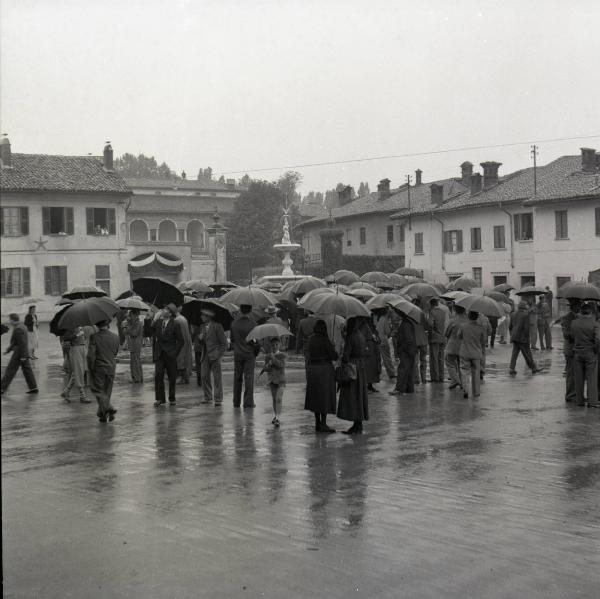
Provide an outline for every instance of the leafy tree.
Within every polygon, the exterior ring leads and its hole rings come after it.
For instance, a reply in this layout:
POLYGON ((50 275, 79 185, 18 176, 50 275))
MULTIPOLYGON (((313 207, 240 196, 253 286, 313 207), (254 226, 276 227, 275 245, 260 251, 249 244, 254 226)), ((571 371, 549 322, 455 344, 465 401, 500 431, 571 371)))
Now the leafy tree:
POLYGON ((251 180, 248 174, 245 174, 240 180, 239 182, 241 187, 248 187, 250 184, 251 180))
POLYGON ((130 153, 126 153, 115 159, 115 168, 123 177, 142 178, 171 178, 178 179, 179 177, 172 171, 168 165, 164 162, 159 166, 156 160, 153 156, 148 157, 143 154, 136 156, 130 153))
POLYGON ((224 175, 221 175, 218 180, 218 183, 223 184, 227 183, 226 182, 224 175))
POLYGON ((277 180, 276 184, 283 194, 284 202, 287 197, 288 206, 300 203, 301 197, 297 190, 298 187, 302 180, 301 174, 295 171, 287 171, 277 180))

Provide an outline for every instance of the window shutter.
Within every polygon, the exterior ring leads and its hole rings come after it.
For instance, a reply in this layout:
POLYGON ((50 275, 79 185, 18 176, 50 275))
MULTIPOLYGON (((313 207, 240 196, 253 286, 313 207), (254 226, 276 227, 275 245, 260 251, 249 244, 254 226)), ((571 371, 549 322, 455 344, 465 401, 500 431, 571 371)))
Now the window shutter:
POLYGON ((42 208, 43 230, 43 234, 45 235, 49 235, 50 233, 51 227, 50 212, 50 208, 48 207, 44 207, 42 208))
POLYGON ((463 239, 462 230, 458 230, 457 233, 457 252, 459 252, 459 253, 463 251, 463 239))
POLYGON ((59 294, 65 293, 68 289, 67 280, 67 267, 65 266, 58 267, 59 275, 59 294))
POLYGON ((447 253, 448 251, 448 236, 447 232, 443 232, 442 235, 442 239, 443 253, 447 253))
POLYGON ((67 235, 74 235, 74 218, 73 207, 68 207, 70 208, 65 208, 66 232, 67 235))
POLYGON ((109 209, 107 210, 107 214, 108 226, 109 234, 114 235, 116 234, 116 224, 115 209, 109 209))
POLYGON ((0 272, 0 294, 3 298, 5 295, 5 283, 6 285, 5 269, 1 269, 0 272))
POLYGON ((44 268, 44 276, 45 294, 48 295, 52 295, 52 267, 47 266, 45 267, 44 268))
POLYGON ((22 290, 24 296, 30 296, 31 294, 30 272, 30 268, 22 268, 22 290))
POLYGON ((29 227, 28 208, 23 206, 20 210, 21 226, 21 231, 22 235, 28 235, 29 233, 29 227))
POLYGON ((4 209, 0 209, 0 233, 3 237, 4 235, 4 209))
POLYGON ((93 235, 94 233, 94 221, 93 208, 86 208, 86 222, 87 234, 89 235, 93 235))

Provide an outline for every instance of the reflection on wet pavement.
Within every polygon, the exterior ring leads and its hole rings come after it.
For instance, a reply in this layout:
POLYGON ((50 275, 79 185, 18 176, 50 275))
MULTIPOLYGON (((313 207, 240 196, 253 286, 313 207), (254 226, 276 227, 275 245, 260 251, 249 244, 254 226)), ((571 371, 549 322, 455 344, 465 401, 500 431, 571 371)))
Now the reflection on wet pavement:
MULTIPOLYGON (((348 597, 597 597, 600 586, 600 414, 563 404, 562 356, 557 349, 543 357, 550 373, 535 378, 521 370, 515 380, 507 376, 508 349, 502 346, 490 352, 487 380, 479 400, 466 401, 439 384, 419 386, 414 397, 389 397, 390 382, 378 385, 383 392, 370 397, 372 416, 362 437, 314 434, 312 415, 303 411, 303 385, 295 381, 286 389, 281 429, 272 428, 268 390, 259 386, 254 411, 232 409, 230 380, 226 375, 226 401, 221 409, 200 404, 197 386, 178 386, 178 406, 154 409, 151 367, 145 366, 145 385, 129 386, 126 365, 119 365, 114 397, 118 420, 109 426, 97 423, 94 405, 62 404, 60 356, 54 340, 47 339, 48 346, 35 366, 42 394, 29 399, 19 376, 2 400, 3 521, 5 597, 348 597)), ((346 424, 331 417, 331 424, 340 431, 346 424)))

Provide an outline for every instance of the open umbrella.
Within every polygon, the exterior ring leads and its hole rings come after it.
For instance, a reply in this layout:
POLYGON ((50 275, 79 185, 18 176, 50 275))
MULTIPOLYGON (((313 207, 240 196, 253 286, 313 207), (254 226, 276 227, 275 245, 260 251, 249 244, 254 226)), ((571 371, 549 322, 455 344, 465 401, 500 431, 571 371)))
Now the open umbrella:
POLYGON ((134 296, 136 295, 134 291, 132 290, 127 290, 118 295, 115 299, 115 301, 119 301, 119 300, 134 296))
POLYGON ((191 291, 195 293, 202 293, 204 294, 211 293, 215 290, 204 282, 200 280, 188 280, 190 281, 180 282, 177 286, 177 288, 184 293, 187 291, 191 291))
POLYGON ((66 308, 62 316, 58 321, 58 330, 63 329, 72 330, 80 326, 94 325, 102 321, 111 320, 120 309, 117 303, 113 300, 107 297, 96 297, 83 299, 66 308))
POLYGON ((408 280, 405 276, 395 273, 386 273, 389 280, 393 287, 398 289, 406 286, 409 284, 408 280))
POLYGON ((577 282, 568 282, 562 285, 558 291, 557 296, 558 298, 571 299, 578 299, 584 301, 589 301, 591 300, 600 301, 600 290, 591 283, 575 281, 577 282))
POLYGON ((467 311, 471 311, 478 312, 487 316, 496 317, 500 318, 504 316, 505 312, 498 302, 486 296, 470 295, 456 300, 454 305, 463 307, 467 311))
POLYGON ((511 305, 511 303, 508 297, 503 293, 496 291, 490 291, 483 294, 487 297, 489 297, 494 300, 498 302, 501 302, 506 304, 511 305))
POLYGON ((62 294, 62 298, 71 300, 74 299, 83 299, 95 297, 102 297, 107 295, 105 291, 97 287, 93 286, 80 286, 72 288, 69 292, 62 294))
POLYGON ((403 313, 414 321, 420 323, 422 318, 423 312, 419 307, 415 305, 411 302, 399 297, 396 297, 387 303, 393 308, 399 312, 403 313))
POLYGON ((419 270, 414 268, 408 267, 401 267, 395 270, 396 275, 397 274, 405 276, 411 276, 419 278, 422 278, 422 272, 419 270))
POLYGON ((259 325, 253 328, 248 334, 246 338, 247 341, 255 340, 258 341, 269 338, 287 336, 291 336, 290 331, 283 326, 273 323, 264 323, 266 324, 259 325))
POLYGON ((536 286, 526 286, 517 291, 516 290, 516 295, 522 296, 523 295, 542 295, 548 293, 544 288, 536 286))
POLYGON ((282 287, 283 286, 279 283, 271 281, 266 281, 268 282, 261 283, 259 286, 260 288, 265 290, 271 293, 277 293, 281 291, 282 287))
POLYGON ((450 290, 458 290, 467 291, 471 289, 477 287, 482 286, 473 279, 468 277, 462 276, 453 281, 449 283, 448 288, 450 290))
POLYGON ((321 293, 314 296, 302 305, 303 308, 314 313, 325 314, 335 314, 346 319, 361 316, 370 317, 370 311, 361 301, 344 293, 321 293))
POLYGON ((49 328, 50 332, 56 336, 60 336, 65 333, 68 329, 59 329, 58 323, 64 314, 73 304, 73 302, 66 305, 59 310, 52 318, 49 323, 49 328))
POLYGON ((157 277, 142 277, 133 281, 132 286, 134 291, 141 297, 144 302, 155 305, 159 308, 163 308, 171 302, 177 306, 182 306, 184 302, 183 293, 174 285, 168 281, 157 277))
POLYGON ((389 307, 389 302, 392 301, 397 300, 399 296, 395 294, 391 293, 383 293, 374 296, 366 302, 366 306, 371 310, 384 309, 389 307))
POLYGON ((346 293, 351 296, 357 298, 362 301, 365 302, 370 299, 377 296, 376 293, 368 289, 360 288, 362 289, 356 289, 347 291, 346 293))
POLYGON ((327 284, 323 280, 312 276, 308 276, 293 282, 293 284, 286 288, 282 295, 285 294, 289 297, 296 295, 302 295, 314 289, 327 287, 327 284))
POLYGON ((150 309, 150 307, 142 301, 142 299, 138 296, 131 296, 126 298, 115 301, 121 309, 133 309, 137 310, 146 311, 150 309))
POLYGON ((409 285, 402 290, 404 294, 412 298, 427 298, 438 297, 439 293, 437 289, 430 284, 421 282, 422 283, 413 283, 409 285))
POLYGON ((214 320, 222 325, 224 330, 229 330, 234 317, 234 313, 237 311, 237 307, 219 300, 213 299, 193 299, 189 302, 185 303, 181 310, 183 315, 192 325, 200 325, 202 322, 201 315, 201 311, 207 309, 211 310, 215 315, 214 320))
POLYGON ((428 283, 428 281, 426 281, 422 278, 409 275, 405 275, 408 282, 408 284, 419 283, 428 283))
POLYGON ((431 284, 442 294, 444 293, 448 290, 447 288, 444 284, 440 283, 435 283, 435 282, 431 284))
POLYGON ((334 273, 334 278, 335 282, 346 285, 350 285, 360 280, 360 277, 355 273, 351 271, 347 270, 339 270, 334 273))
POLYGON ((348 287, 349 290, 360 289, 367 289, 374 292, 374 293, 378 293, 380 289, 369 283, 360 281, 351 284, 348 287))
POLYGON ((325 293, 326 294, 335 294, 339 292, 337 290, 330 287, 322 287, 324 288, 319 288, 311 290, 299 299, 298 298, 297 305, 301 308, 306 302, 311 300, 314 296, 325 293))
POLYGON ((249 286, 247 287, 237 287, 230 290, 221 297, 221 301, 239 306, 245 305, 249 305, 254 307, 263 309, 276 303, 276 297, 259 287, 253 286, 249 286))
POLYGON ((371 271, 364 274, 360 277, 360 280, 374 285, 379 282, 383 282, 386 283, 390 282, 388 275, 383 272, 379 271, 371 271))
POLYGON ((496 285, 493 289, 493 291, 498 291, 503 293, 514 289, 515 288, 507 283, 501 283, 503 284, 496 285))
POLYGON ((456 300, 461 299, 470 295, 470 294, 464 291, 448 291, 439 296, 443 299, 451 301, 456 302, 456 300))

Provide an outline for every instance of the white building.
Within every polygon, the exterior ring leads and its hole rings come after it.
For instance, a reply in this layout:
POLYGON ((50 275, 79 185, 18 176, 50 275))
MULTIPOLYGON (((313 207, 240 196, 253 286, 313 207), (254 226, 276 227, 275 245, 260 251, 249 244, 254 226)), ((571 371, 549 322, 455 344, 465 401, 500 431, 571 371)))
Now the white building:
POLYGON ((13 311, 24 314, 28 300, 39 299, 38 312, 42 319, 50 317, 55 311, 54 305, 62 293, 75 286, 94 285, 102 288, 111 296, 129 287, 127 265, 125 210, 132 194, 124 180, 113 171, 111 146, 106 145, 103 158, 88 156, 58 156, 12 153, 9 139, 1 140, 1 164, 0 173, 2 250, 1 255, 1 277, 2 317, 13 311))

